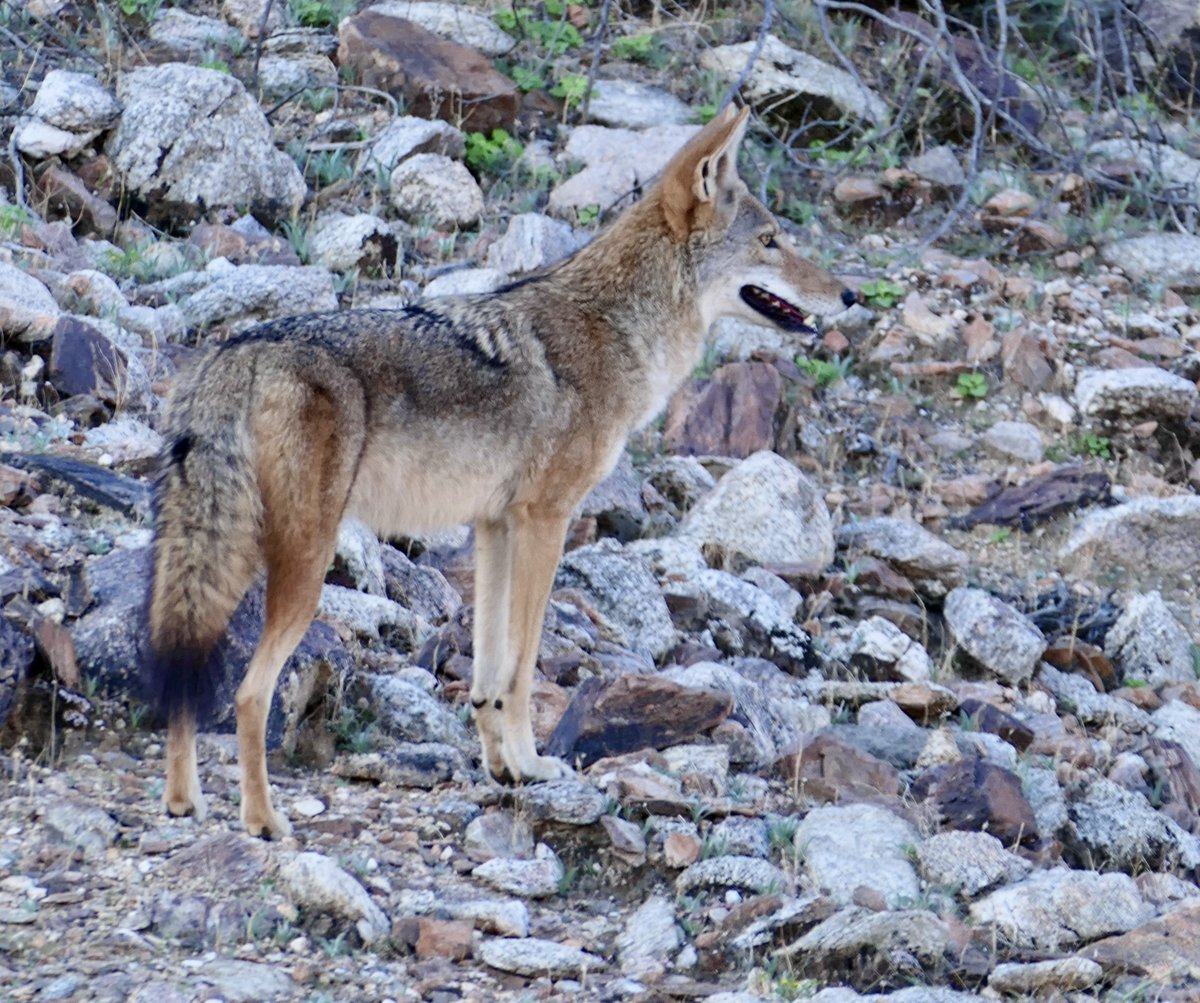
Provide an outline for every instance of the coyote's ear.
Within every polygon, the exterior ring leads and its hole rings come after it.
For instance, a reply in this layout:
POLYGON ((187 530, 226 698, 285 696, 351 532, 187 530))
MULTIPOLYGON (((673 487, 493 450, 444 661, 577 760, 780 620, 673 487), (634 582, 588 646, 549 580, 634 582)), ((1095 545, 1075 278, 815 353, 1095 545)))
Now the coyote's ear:
POLYGON ((666 222, 676 240, 686 240, 693 230, 707 225, 711 222, 719 191, 736 182, 737 172, 736 161, 738 148, 746 128, 749 108, 738 109, 730 105, 688 142, 670 162, 664 172, 662 202, 666 222))

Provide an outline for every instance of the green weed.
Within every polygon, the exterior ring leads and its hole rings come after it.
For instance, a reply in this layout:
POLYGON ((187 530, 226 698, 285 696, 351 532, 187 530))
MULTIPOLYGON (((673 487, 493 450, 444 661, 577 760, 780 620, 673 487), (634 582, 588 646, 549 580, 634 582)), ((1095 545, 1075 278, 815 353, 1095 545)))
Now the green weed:
POLYGON ((903 284, 887 279, 870 280, 859 288, 864 301, 870 306, 882 309, 890 309, 902 300, 907 293, 907 289, 903 284))
POLYGON ((824 388, 832 385, 844 379, 848 373, 851 365, 850 357, 843 359, 836 357, 831 361, 798 356, 795 361, 798 368, 816 380, 818 387, 824 388))
POLYGON ((586 75, 574 73, 565 75, 559 79, 551 90, 550 94, 563 100, 565 112, 579 106, 588 92, 588 80, 586 75))
POLYGON ((989 383, 985 374, 978 372, 970 372, 968 373, 960 373, 957 377, 952 391, 955 396, 965 400, 974 399, 978 400, 986 397, 989 391, 989 383))
POLYGON ((493 130, 490 136, 481 132, 471 132, 466 134, 466 149, 465 158, 468 166, 476 173, 482 175, 498 175, 509 169, 522 154, 524 147, 505 130, 497 128, 493 130))

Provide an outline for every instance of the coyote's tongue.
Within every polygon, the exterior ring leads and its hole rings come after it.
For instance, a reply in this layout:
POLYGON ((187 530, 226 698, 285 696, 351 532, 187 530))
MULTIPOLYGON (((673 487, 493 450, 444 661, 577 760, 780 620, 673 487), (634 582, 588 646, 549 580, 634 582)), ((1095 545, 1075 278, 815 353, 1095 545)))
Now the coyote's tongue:
POLYGON ((743 285, 740 290, 740 296, 746 304, 769 319, 784 330, 805 333, 816 333, 812 327, 805 323, 805 316, 798 308, 760 287, 752 285, 743 285))

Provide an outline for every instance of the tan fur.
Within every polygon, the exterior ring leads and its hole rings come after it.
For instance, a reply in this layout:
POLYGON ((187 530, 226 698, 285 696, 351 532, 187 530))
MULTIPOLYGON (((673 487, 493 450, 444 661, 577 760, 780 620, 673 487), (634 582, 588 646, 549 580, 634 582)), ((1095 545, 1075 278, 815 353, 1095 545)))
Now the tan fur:
POLYGON ((410 533, 468 521, 476 526, 476 598, 472 700, 488 772, 521 782, 568 774, 565 763, 536 753, 528 703, 545 607, 569 522, 578 503, 612 468, 631 430, 654 416, 699 359, 709 326, 722 314, 764 320, 738 294, 749 283, 811 313, 836 314, 850 298, 838 282, 800 257, 737 176, 735 160, 747 117, 731 108, 699 133, 669 164, 660 182, 582 252, 548 271, 486 296, 432 301, 407 312, 364 311, 275 321, 220 347, 180 381, 170 411, 171 454, 161 484, 150 635, 164 678, 169 725, 166 806, 174 814, 203 811, 194 757, 195 709, 213 687, 180 675, 199 670, 256 572, 267 568, 266 617, 263 635, 236 696, 243 821, 251 833, 278 838, 290 828, 271 804, 264 751, 265 718, 279 671, 312 619, 342 516, 354 513, 382 534, 410 533))

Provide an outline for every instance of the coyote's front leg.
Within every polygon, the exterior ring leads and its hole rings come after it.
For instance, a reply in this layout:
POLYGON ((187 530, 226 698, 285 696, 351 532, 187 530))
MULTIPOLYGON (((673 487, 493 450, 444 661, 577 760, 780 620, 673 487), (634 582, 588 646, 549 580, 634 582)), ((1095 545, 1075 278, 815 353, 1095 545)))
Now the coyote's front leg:
POLYGON ((475 604, 473 634, 473 675, 470 697, 482 747, 483 766, 494 779, 502 779, 507 771, 502 751, 503 743, 500 715, 493 705, 498 695, 498 680, 506 655, 512 574, 512 536, 507 521, 480 522, 475 525, 475 604))
POLYGON ((570 766, 556 758, 537 755, 530 718, 530 693, 548 598, 561 552, 569 517, 557 512, 531 511, 527 505, 511 509, 501 531, 493 536, 494 524, 484 531, 484 544, 477 526, 477 560, 475 650, 472 702, 484 750, 484 763, 494 778, 506 774, 514 781, 551 779, 571 774, 570 766))

